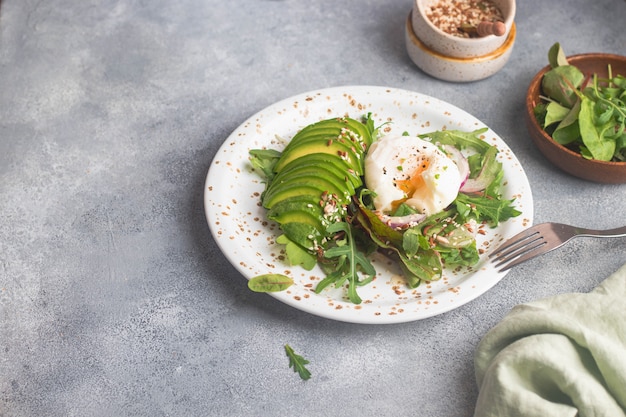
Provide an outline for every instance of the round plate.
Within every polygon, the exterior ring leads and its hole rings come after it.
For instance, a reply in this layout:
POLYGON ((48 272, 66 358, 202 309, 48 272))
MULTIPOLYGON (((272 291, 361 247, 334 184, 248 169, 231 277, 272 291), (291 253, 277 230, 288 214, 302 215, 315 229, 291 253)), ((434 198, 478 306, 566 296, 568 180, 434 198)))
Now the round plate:
POLYGON ((383 134, 416 134, 445 129, 472 131, 485 127, 483 123, 461 109, 440 100, 414 92, 392 88, 365 86, 348 86, 318 90, 288 98, 270 106, 248 119, 231 134, 216 153, 208 172, 204 193, 205 212, 212 235, 223 253, 236 269, 248 279, 261 274, 276 273, 292 276, 294 283, 288 290, 269 294, 277 299, 298 309, 320 316, 345 322, 379 324, 407 322, 426 318, 455 309, 483 294, 503 278, 506 272, 499 272, 487 261, 487 252, 503 241, 531 225, 533 216, 533 205, 530 187, 522 166, 505 142, 489 129, 484 135, 486 141, 497 146, 504 171, 503 199, 515 199, 515 207, 523 213, 493 229, 485 228, 486 234, 477 236, 477 245, 481 253, 480 260, 476 267, 459 270, 446 270, 441 280, 408 289, 396 265, 383 257, 374 256, 372 261, 377 270, 375 281, 357 290, 363 301, 359 306, 347 301, 345 288, 330 288, 317 295, 313 289, 325 275, 317 267, 310 271, 288 265, 283 258, 283 246, 274 242, 280 231, 276 224, 267 220, 265 210, 259 203, 264 184, 260 175, 252 170, 248 158, 248 150, 262 148, 282 149, 296 132, 307 125, 333 117, 349 116, 357 119, 370 112, 377 126, 384 124, 381 129, 383 134))

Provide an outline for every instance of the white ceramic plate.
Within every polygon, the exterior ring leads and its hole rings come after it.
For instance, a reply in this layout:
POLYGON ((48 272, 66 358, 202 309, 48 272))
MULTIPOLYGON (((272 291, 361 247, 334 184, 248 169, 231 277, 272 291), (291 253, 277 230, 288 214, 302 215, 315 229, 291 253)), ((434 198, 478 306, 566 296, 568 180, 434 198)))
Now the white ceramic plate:
POLYGON ((345 288, 325 289, 320 295, 314 292, 315 285, 325 276, 318 268, 311 271, 287 265, 282 258, 282 246, 274 242, 280 232, 277 225, 267 220, 259 198, 265 187, 260 176, 251 170, 248 158, 248 150, 266 147, 280 150, 297 131, 307 125, 324 119, 347 115, 356 119, 370 112, 377 126, 385 122, 384 133, 403 133, 418 134, 441 129, 456 129, 470 131, 485 127, 483 123, 461 109, 437 99, 414 92, 384 87, 348 86, 313 91, 286 99, 270 106, 248 119, 229 136, 215 155, 208 172, 204 193, 205 212, 212 235, 226 257, 247 279, 263 274, 278 273, 292 277, 296 283, 287 290, 269 295, 291 306, 316 315, 345 322, 379 324, 407 322, 426 318, 455 309, 483 294, 506 275, 498 271, 486 260, 489 250, 533 223, 533 203, 528 180, 518 160, 503 140, 490 130, 485 133, 485 140, 499 147, 499 158, 504 168, 503 198, 515 199, 515 205, 522 215, 501 224, 495 229, 486 228, 487 235, 478 235, 478 248, 482 252, 480 262, 474 268, 457 271, 446 270, 441 280, 412 289, 406 287, 394 264, 382 258, 372 259, 378 272, 375 280, 367 286, 358 288, 363 304, 355 305, 347 301, 345 288))

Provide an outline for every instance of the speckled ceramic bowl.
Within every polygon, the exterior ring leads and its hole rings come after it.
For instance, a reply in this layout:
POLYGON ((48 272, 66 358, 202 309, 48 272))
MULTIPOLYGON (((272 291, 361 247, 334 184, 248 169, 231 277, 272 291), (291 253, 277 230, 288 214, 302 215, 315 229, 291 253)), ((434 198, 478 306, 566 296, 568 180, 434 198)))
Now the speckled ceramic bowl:
POLYGON ((510 39, 510 33, 514 26, 514 19, 516 11, 516 0, 491 0, 502 13, 506 30, 503 36, 490 35, 478 38, 464 38, 448 34, 437 27, 427 16, 427 9, 441 0, 414 0, 412 19, 413 30, 417 37, 428 49, 448 57, 461 58, 481 57, 493 53, 501 48, 510 39))
MULTIPOLYGON (((534 143, 545 157, 553 164, 562 170, 576 177, 599 183, 619 184, 626 183, 626 162, 609 162, 586 159, 578 153, 563 146, 554 141, 541 127, 534 116, 533 109, 540 100, 541 82, 544 75, 551 67, 546 66, 534 76, 530 84, 526 98, 526 108, 525 112, 527 128, 534 143)), ((594 73, 606 77, 608 73, 608 67, 610 63, 613 75, 621 74, 626 76, 626 56, 596 53, 572 55, 567 58, 570 64, 580 69, 583 73, 590 74, 594 73)))
POLYGON ((508 61, 512 52, 516 34, 515 24, 512 25, 506 40, 500 47, 488 54, 471 58, 457 58, 444 55, 431 49, 422 42, 414 32, 412 22, 413 10, 407 20, 405 34, 406 47, 410 58, 422 71, 436 78, 447 81, 460 82, 469 82, 484 79, 498 72, 508 61))

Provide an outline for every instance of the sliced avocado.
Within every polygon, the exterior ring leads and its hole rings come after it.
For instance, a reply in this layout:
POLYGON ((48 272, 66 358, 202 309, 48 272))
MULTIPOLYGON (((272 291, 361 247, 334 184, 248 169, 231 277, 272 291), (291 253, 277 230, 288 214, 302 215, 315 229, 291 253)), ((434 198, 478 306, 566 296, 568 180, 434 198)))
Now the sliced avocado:
POLYGON ((283 169, 283 171, 289 170, 291 166, 310 164, 316 164, 320 169, 333 171, 340 177, 347 179, 354 187, 356 189, 363 185, 363 179, 350 166, 347 160, 343 159, 338 155, 319 153, 313 153, 293 161, 293 164, 287 164, 283 169))
POLYGON ((281 170, 280 175, 287 175, 291 172, 295 172, 306 167, 312 168, 324 172, 329 172, 346 182, 350 183, 355 190, 363 185, 361 177, 354 172, 347 162, 337 155, 318 153, 305 155, 295 160, 288 164, 281 170))
POLYGON ((346 148, 357 154, 364 156, 367 146, 362 142, 354 141, 352 137, 348 136, 330 135, 312 135, 307 137, 302 138, 296 142, 291 143, 282 153, 291 152, 299 147, 312 144, 310 143, 318 143, 321 145, 330 146, 335 143, 340 143, 346 148))
POLYGON ((338 142, 333 142, 329 143, 320 141, 310 141, 294 147, 288 150, 283 151, 281 157, 274 166, 274 170, 278 173, 289 163, 303 156, 314 153, 322 153, 340 156, 347 161, 349 165, 359 176, 363 175, 363 155, 354 151, 350 145, 338 142))
POLYGON ((321 180, 325 181, 329 184, 331 184, 326 191, 348 199, 355 194, 355 190, 351 183, 344 178, 340 178, 329 172, 318 169, 306 167, 301 167, 303 168, 295 171, 290 171, 288 175, 277 180, 276 184, 283 184, 280 186, 286 186, 296 182, 305 184, 309 182, 317 182, 321 180))
POLYGON ((309 211, 289 210, 281 213, 268 218, 275 221, 281 225, 281 229, 285 224, 292 223, 301 223, 308 224, 314 227, 321 234, 324 232, 325 228, 321 218, 316 214, 309 211))
POLYGON ((355 194, 356 191, 353 185, 341 171, 337 172, 333 165, 329 164, 322 168, 317 164, 305 164, 307 158, 304 157, 299 160, 303 160, 303 164, 298 166, 293 166, 289 169, 283 169, 272 181, 273 185, 275 182, 280 183, 291 182, 297 178, 301 181, 307 181, 307 179, 302 177, 308 176, 313 179, 322 178, 334 184, 336 189, 342 190, 343 194, 347 196, 351 196, 355 194))
POLYGON ((323 212, 321 199, 317 198, 310 194, 304 194, 291 197, 280 201, 273 205, 271 209, 268 210, 268 217, 272 218, 272 217, 280 215, 285 212, 292 211, 308 211, 320 218, 320 222, 323 217, 323 212))
POLYGON ((373 139, 367 126, 353 119, 345 118, 337 118, 322 121, 306 127, 296 134, 281 154, 273 169, 276 175, 272 178, 262 196, 263 206, 268 209, 268 218, 278 223, 281 229, 289 239, 312 253, 325 236, 327 226, 335 217, 342 218, 345 214, 346 206, 358 188, 363 185, 362 179, 365 151, 373 139))
POLYGON ((313 140, 318 140, 326 142, 337 141, 344 142, 348 144, 361 152, 364 152, 371 142, 371 137, 364 137, 357 131, 348 127, 342 126, 333 127, 323 126, 312 126, 299 132, 294 136, 285 149, 289 149, 302 143, 313 140))
POLYGON ((299 142, 317 138, 323 138, 327 140, 337 140, 339 139, 348 140, 353 143, 358 144, 363 143, 367 143, 367 138, 363 138, 358 132, 348 127, 339 128, 320 126, 301 131, 293 137, 289 144, 298 144, 299 142), (351 134, 346 133, 351 131, 351 134))
POLYGON ((325 178, 321 177, 313 177, 309 175, 300 177, 288 178, 281 182, 273 181, 264 194, 263 201, 265 207, 270 208, 276 203, 281 200, 301 194, 309 194, 321 200, 322 194, 334 194, 338 199, 341 204, 346 204, 350 201, 351 195, 345 189, 345 187, 341 187, 325 178))
POLYGON ((294 138, 295 139, 299 136, 307 136, 315 133, 330 132, 337 132, 332 134, 337 137, 340 134, 342 129, 349 129, 361 138, 359 139, 363 141, 369 146, 372 141, 370 132, 366 125, 354 119, 348 118, 335 118, 321 121, 317 123, 308 126, 301 130, 294 138))

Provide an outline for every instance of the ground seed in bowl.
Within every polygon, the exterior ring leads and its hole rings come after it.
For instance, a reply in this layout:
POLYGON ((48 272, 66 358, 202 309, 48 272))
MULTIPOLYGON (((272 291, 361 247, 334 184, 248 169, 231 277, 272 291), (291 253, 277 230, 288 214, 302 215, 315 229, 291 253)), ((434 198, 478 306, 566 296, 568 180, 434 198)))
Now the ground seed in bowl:
POLYGON ((455 36, 468 38, 477 36, 476 29, 481 21, 493 22, 505 20, 501 12, 492 1, 486 0, 440 0, 426 8, 426 16, 434 25, 444 32, 455 36))

